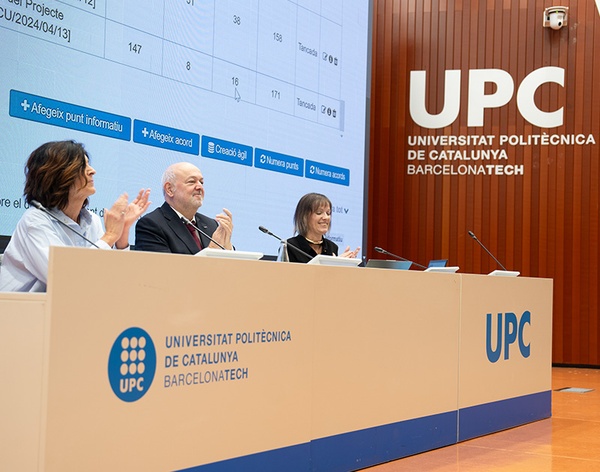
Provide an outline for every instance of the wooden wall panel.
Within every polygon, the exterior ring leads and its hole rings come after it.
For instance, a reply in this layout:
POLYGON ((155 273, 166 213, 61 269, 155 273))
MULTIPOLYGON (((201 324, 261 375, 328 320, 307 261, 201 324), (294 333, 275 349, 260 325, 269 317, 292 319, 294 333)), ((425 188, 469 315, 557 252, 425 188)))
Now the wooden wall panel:
MULTIPOLYGON (((433 258, 447 258, 463 272, 488 273, 498 266, 467 234, 471 229, 508 269, 518 270, 525 276, 554 278, 553 362, 600 366, 599 246, 600 230, 600 64, 600 14, 594 0, 558 1, 569 8, 568 25, 557 31, 542 27, 543 10, 553 2, 538 0, 374 0, 373 35, 367 257, 381 257, 372 250, 376 245, 422 264, 433 258), (510 158, 502 164, 523 165, 523 175, 408 175, 408 164, 409 136, 530 136, 544 134, 593 136, 596 144, 576 145, 515 145, 493 146, 504 149, 510 158), (417 126, 409 112, 410 72, 420 70, 427 72, 425 107, 430 114, 438 114, 446 105, 445 70, 461 70, 460 112, 456 120, 440 130, 417 126), (515 94, 505 106, 484 110, 484 126, 467 126, 469 71, 475 69, 499 69, 509 73, 515 84, 515 94), (535 92, 535 104, 546 113, 564 107, 564 125, 550 129, 534 126, 520 114, 516 101, 516 89, 530 72, 548 65, 565 69, 565 85, 545 84, 535 92)), ((427 153, 454 147, 420 146, 427 153)), ((484 93, 493 94, 496 87, 487 83, 484 93)), ((475 146, 462 146, 461 150, 479 149, 475 146)))

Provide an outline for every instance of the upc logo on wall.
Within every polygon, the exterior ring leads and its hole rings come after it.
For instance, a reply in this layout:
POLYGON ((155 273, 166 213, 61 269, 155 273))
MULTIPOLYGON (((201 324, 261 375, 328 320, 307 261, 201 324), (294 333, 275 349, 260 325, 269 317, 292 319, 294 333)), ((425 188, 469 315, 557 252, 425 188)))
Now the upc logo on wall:
POLYGON ((131 327, 121 333, 113 344, 109 355, 108 368, 108 376, 111 387, 116 396, 124 402, 134 402, 143 397, 149 389, 153 381, 156 369, 156 351, 152 339, 146 331, 137 327, 131 327))

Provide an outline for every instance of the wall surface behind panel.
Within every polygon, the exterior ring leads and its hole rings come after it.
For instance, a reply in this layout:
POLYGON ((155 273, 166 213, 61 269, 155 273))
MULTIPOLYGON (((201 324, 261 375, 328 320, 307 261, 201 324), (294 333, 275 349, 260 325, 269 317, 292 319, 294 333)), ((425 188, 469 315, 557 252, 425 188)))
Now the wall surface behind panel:
MULTIPOLYGON (((467 233, 471 229, 506 268, 520 271, 523 276, 554 278, 553 363, 600 365, 599 288, 599 232, 600 86, 600 37, 600 14, 594 0, 559 1, 569 8, 567 25, 557 31, 542 26, 544 8, 550 3, 537 0, 473 1, 422 1, 374 0, 370 149, 368 258, 382 258, 372 250, 375 245, 424 265, 429 259, 446 258, 462 272, 487 273, 500 267, 467 233), (456 119, 439 128, 416 122, 410 108, 411 71, 426 71, 424 108, 431 116, 440 114, 457 93, 445 90, 445 72, 452 70, 460 71, 458 98, 460 106, 456 119), (532 73, 552 67, 564 70, 564 85, 545 83, 536 88, 532 101, 541 112, 548 113, 562 109, 562 125, 545 128, 522 115, 527 105, 517 106, 517 94, 524 79, 532 73), (469 91, 473 92, 472 74, 480 74, 488 81, 508 73, 515 89, 505 105, 485 109, 481 126, 469 122, 469 106, 482 106, 483 99, 469 101, 469 91), (491 135, 490 143, 441 144, 414 142, 424 138, 437 139, 442 136, 480 138, 491 135), (502 159, 476 160, 485 151, 493 151, 502 159), (468 166, 485 172, 460 176, 468 166), (443 152, 463 159, 441 160, 437 157, 443 152), (409 159, 409 152, 422 153, 423 160, 409 159)), ((505 89, 488 82, 483 89, 485 98, 505 89)))

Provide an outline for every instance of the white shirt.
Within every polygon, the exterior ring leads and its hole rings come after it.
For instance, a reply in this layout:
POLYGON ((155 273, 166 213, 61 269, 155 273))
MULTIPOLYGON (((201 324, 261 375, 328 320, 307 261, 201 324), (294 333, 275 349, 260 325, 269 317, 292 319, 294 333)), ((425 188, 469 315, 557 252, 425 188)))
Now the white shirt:
MULTIPOLYGON (((45 292, 47 283, 49 252, 50 246, 66 246, 93 247, 91 244, 42 211, 32 207, 25 211, 18 224, 4 253, 0 270, 0 291, 27 292, 45 292)), ((103 249, 111 249, 107 243, 100 239, 104 234, 101 218, 97 215, 85 209, 80 210, 80 224, 73 221, 58 209, 50 209, 51 213, 76 231, 80 233, 103 249)))
MULTIPOLYGON (((184 215, 177 210, 171 206, 172 209, 177 215, 185 224, 188 219, 184 215)), ((196 225, 195 217, 194 217, 190 220, 189 221, 194 225, 196 225)))

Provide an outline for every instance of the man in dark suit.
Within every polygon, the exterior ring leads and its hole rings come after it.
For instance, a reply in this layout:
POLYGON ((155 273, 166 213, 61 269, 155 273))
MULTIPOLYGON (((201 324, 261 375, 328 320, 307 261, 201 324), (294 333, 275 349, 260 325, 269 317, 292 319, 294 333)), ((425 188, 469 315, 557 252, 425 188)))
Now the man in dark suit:
POLYGON ((200 170, 193 164, 186 162, 182 162, 171 165, 165 172, 162 181, 163 194, 166 202, 160 207, 138 220, 135 229, 135 250, 184 254, 194 254, 205 247, 218 248, 216 244, 192 227, 197 227, 227 249, 232 249, 231 237, 233 229, 232 213, 225 209, 213 219, 197 212, 204 200, 204 179, 200 170), (192 222, 192 226, 186 223, 186 219, 192 222))

